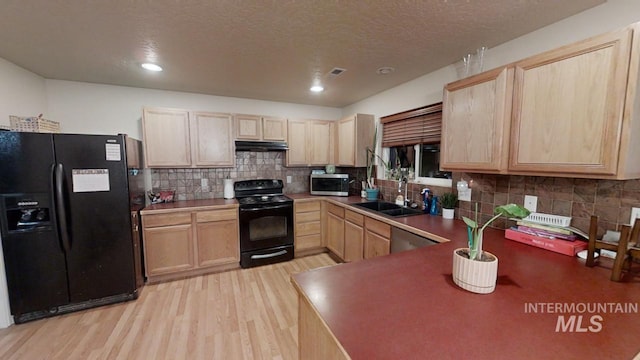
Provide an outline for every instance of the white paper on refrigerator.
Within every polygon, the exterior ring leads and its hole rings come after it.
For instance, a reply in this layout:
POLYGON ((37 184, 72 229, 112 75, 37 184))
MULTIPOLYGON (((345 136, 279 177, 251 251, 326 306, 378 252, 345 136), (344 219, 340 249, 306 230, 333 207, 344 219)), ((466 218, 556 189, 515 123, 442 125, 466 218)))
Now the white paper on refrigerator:
POLYGON ((106 156, 106 160, 109 161, 121 161, 121 148, 120 144, 105 144, 106 156))
POLYGON ((73 169, 72 174, 73 192, 95 192, 110 191, 109 174, 108 169, 73 169))

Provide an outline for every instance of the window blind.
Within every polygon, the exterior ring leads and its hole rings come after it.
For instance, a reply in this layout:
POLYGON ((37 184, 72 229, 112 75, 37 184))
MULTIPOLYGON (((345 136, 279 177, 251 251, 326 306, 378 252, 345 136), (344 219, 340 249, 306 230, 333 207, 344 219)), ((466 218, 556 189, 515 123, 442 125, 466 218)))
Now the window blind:
POLYGON ((439 143, 441 138, 442 118, 442 102, 435 104, 387 116, 381 118, 381 122, 383 126, 382 147, 388 147, 421 144, 428 144, 439 143))

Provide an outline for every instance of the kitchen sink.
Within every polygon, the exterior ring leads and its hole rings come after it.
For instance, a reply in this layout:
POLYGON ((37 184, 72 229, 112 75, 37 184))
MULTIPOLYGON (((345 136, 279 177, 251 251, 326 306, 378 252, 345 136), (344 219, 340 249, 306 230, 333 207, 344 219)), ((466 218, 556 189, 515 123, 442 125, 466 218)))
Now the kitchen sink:
POLYGON ((401 217, 405 216, 418 215, 422 214, 421 210, 403 207, 391 202, 382 201, 375 201, 352 204, 356 206, 385 215, 393 217, 401 217))
POLYGON ((405 216, 416 215, 422 214, 422 211, 415 209, 401 207, 401 208, 396 209, 392 209, 380 211, 382 213, 390 216, 397 217, 405 216))

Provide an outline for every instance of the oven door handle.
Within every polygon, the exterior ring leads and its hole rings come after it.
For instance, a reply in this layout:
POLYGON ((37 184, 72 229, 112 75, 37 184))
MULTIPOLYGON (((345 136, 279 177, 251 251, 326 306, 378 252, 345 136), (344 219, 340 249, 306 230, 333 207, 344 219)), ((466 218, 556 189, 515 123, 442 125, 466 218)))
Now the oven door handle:
POLYGON ((286 250, 283 250, 273 253, 258 255, 252 255, 251 258, 253 260, 259 259, 263 259, 275 257, 282 255, 287 254, 288 251, 286 250))
POLYGON ((291 207, 290 203, 285 205, 281 205, 264 207, 254 208, 240 208, 240 211, 251 211, 270 210, 279 209, 291 207))

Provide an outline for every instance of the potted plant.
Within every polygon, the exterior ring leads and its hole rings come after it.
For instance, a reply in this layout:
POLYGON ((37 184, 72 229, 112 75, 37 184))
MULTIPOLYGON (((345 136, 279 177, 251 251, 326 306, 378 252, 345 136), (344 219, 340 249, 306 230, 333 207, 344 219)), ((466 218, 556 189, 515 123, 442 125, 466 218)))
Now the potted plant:
POLYGON ((483 231, 489 224, 501 216, 505 216, 515 218, 523 218, 529 215, 530 211, 519 205, 511 204, 499 206, 494 209, 494 216, 481 227, 479 226, 478 219, 477 202, 475 208, 475 221, 463 216, 464 221, 467 225, 468 239, 469 247, 455 249, 453 255, 453 269, 452 273, 454 283, 464 289, 472 292, 484 294, 494 292, 497 278, 498 260, 496 256, 488 252, 482 250, 483 231))
POLYGON ((444 219, 454 219, 454 210, 458 199, 457 195, 453 193, 447 192, 442 195, 441 198, 442 211, 442 215, 444 219))

